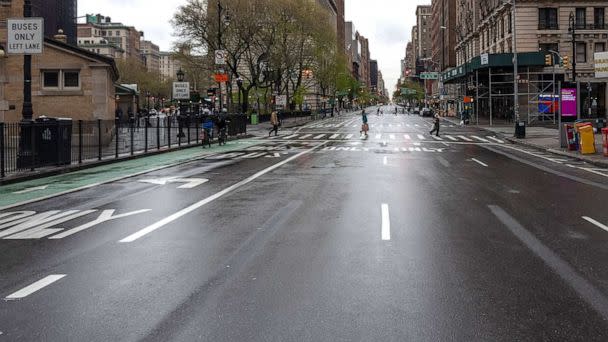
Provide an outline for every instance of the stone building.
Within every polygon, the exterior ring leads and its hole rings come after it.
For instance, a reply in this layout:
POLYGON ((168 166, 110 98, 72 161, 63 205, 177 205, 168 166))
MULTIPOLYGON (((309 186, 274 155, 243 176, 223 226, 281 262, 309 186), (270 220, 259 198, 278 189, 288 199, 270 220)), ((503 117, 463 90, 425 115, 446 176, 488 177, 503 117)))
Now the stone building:
POLYGON ((161 55, 159 46, 148 40, 142 40, 140 45, 142 60, 148 71, 154 73, 160 73, 161 55))
POLYGON ((554 55, 554 65, 545 65, 545 55, 555 53, 576 62, 576 78, 592 91, 579 91, 579 112, 602 117, 606 115, 606 81, 594 79, 594 53, 605 51, 608 37, 608 27, 606 23, 606 9, 608 5, 605 1, 582 0, 578 1, 542 1, 521 0, 516 2, 515 17, 512 16, 511 4, 496 0, 464 0, 457 3, 455 30, 458 34, 456 47, 457 67, 444 73, 443 78, 448 82, 460 84, 459 97, 468 96, 478 98, 473 108, 468 108, 484 120, 492 122, 499 120, 512 121, 515 107, 513 57, 513 33, 517 33, 518 71, 518 95, 517 106, 521 118, 531 124, 556 120, 556 112, 548 112, 539 105, 544 98, 557 95, 556 82, 573 80, 572 70, 559 66, 559 55, 554 55), (570 18, 572 16, 575 33, 573 41, 570 18), (594 104, 593 112, 586 108, 594 104))
MULTIPOLYGON (((139 31, 136 28, 118 23, 112 22, 110 17, 106 17, 99 15, 87 15, 87 22, 82 24, 78 24, 78 39, 82 41, 95 38, 103 38, 107 44, 117 48, 119 52, 119 58, 126 59, 141 59, 141 39, 144 33, 139 31)), ((90 48, 84 45, 83 48, 90 48)))
MULTIPOLYGON (((68 44, 66 35, 56 35, 57 40, 46 38, 42 55, 32 55, 32 98, 34 117, 44 115, 52 117, 63 117, 86 120, 100 119, 105 120, 113 120, 115 107, 115 93, 114 84, 119 75, 113 59, 68 44)), ((23 89, 23 55, 4 55, 0 60, 0 122, 19 122, 22 117, 23 89)), ((8 18, 18 18, 23 16, 23 1, 16 1, 0 3, 0 21, 4 21, 8 18)), ((0 45, 6 46, 7 28, 0 26, 0 45)))

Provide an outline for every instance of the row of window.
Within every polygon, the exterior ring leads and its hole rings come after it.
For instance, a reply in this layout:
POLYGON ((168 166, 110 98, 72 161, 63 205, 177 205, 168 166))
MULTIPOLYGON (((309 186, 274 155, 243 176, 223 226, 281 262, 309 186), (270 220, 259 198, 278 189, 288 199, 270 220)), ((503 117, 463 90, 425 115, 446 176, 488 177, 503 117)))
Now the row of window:
POLYGON ((80 90, 80 72, 77 70, 44 70, 41 72, 42 76, 42 86, 43 90, 80 90))
MULTIPOLYGON (((575 9, 575 28, 580 29, 606 29, 605 18, 605 8, 594 8, 593 24, 587 24, 587 8, 581 7, 575 9)), ((558 8, 539 8, 539 30, 559 30, 558 8)))
POLYGON ((480 37, 480 41, 482 49, 488 48, 494 43, 501 39, 505 38, 507 33, 509 34, 512 33, 512 17, 510 12, 509 14, 505 16, 494 26, 492 26, 487 29, 482 31, 480 37))

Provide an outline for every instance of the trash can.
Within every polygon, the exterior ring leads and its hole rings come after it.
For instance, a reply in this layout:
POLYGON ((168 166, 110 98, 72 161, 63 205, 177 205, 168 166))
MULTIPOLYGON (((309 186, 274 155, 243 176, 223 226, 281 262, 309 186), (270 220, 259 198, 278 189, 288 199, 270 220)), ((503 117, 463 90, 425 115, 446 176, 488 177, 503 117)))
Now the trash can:
POLYGON ((526 122, 524 121, 520 121, 516 123, 515 132, 515 138, 520 139, 525 139, 526 135, 526 122))
POLYGON ((36 119, 34 124, 35 144, 36 166, 67 165, 71 164, 71 153, 72 123, 72 119, 58 118, 51 118, 42 116, 36 119))
POLYGON ((576 134, 574 125, 568 124, 564 124, 564 129, 567 145, 568 150, 571 151, 577 151, 578 149, 578 142, 576 138, 576 134))
POLYGON ((580 136, 580 154, 596 154, 595 143, 595 139, 593 127, 592 125, 586 125, 578 128, 580 136))
POLYGON ((603 147, 603 152, 604 156, 608 157, 608 128, 602 128, 601 133, 602 133, 603 147))
POLYGON ((254 125, 258 125, 259 123, 259 118, 257 114, 251 114, 251 124, 254 125))

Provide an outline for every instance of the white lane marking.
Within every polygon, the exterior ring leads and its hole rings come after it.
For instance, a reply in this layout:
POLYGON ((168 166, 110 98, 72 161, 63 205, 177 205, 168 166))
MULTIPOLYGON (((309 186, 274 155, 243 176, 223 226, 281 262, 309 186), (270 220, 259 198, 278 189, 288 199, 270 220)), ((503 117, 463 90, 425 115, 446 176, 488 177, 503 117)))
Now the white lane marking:
POLYGON ((415 127, 420 127, 420 125, 416 124, 415 123, 415 127))
POLYGON ((178 219, 233 191, 243 186, 244 186, 286 164, 318 149, 326 144, 322 143, 317 146, 293 156, 259 172, 217 193, 187 207, 133 234, 119 241, 121 243, 128 243, 133 242, 153 232, 178 219))
POLYGON ((405 133, 404 138, 407 140, 411 140, 411 139, 410 135, 406 134, 405 133))
POLYGON ((36 191, 39 191, 44 190, 48 188, 48 185, 43 185, 45 186, 40 186, 28 188, 20 191, 14 192, 12 193, 15 194, 24 194, 36 191))
POLYGON ((504 141, 496 138, 494 137, 487 136, 486 138, 501 144, 504 144, 504 141))
POLYGON ((476 136, 472 135, 474 136, 471 136, 472 138, 485 143, 488 143, 491 142, 483 138, 476 136))
POLYGON ((390 222, 390 215, 389 208, 388 204, 382 204, 381 208, 382 212, 382 229, 381 234, 383 242, 384 241, 390 241, 391 239, 390 222))
POLYGON ((423 135, 419 134, 417 135, 420 140, 425 140, 426 139, 423 135))
POLYGON ((465 141, 469 142, 473 142, 473 140, 466 137, 462 135, 461 135, 457 137, 465 141))
POLYGON ((354 134, 349 134, 344 138, 348 140, 352 138, 353 138, 354 134))
POLYGON ((314 137, 313 139, 318 140, 324 137, 326 134, 321 134, 319 135, 314 137))
POLYGON ((393 134, 390 134, 389 136, 390 140, 395 140, 396 138, 397 137, 393 134))
POLYGON ((444 137, 452 141, 457 141, 457 139, 450 135, 445 135, 444 137))
POLYGON ((312 136, 312 134, 307 134, 302 136, 298 139, 306 139, 312 136))
POLYGON ((438 141, 443 141, 443 139, 437 136, 433 135, 432 138, 438 141))
POLYGON ((55 275, 50 275, 22 289, 10 295, 5 298, 7 300, 15 300, 22 299, 40 290, 65 277, 65 274, 57 274, 55 275))
POLYGON ((330 139, 336 139, 341 135, 339 134, 335 134, 331 136, 330 139))
POLYGON ((608 231, 608 226, 607 226, 592 218, 585 216, 582 217, 582 218, 587 221, 602 229, 606 231, 608 231))
POLYGON ((473 161, 484 167, 488 167, 488 165, 475 158, 472 158, 472 162, 473 161))
POLYGON ((383 165, 387 166, 388 164, 388 158, 389 157, 385 156, 383 158, 383 165))

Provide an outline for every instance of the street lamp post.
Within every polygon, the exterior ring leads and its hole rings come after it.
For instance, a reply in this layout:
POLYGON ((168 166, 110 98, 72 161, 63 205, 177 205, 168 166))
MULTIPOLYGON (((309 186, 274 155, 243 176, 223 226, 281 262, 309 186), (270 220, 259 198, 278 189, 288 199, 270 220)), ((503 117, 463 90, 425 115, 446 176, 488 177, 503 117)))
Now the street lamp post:
POLYGON ((238 91, 238 101, 239 111, 243 111, 241 97, 241 90, 243 83, 243 79, 239 76, 236 80, 238 91))
MULTIPOLYGON (((179 129, 178 138, 182 138, 186 136, 185 135, 183 131, 183 118, 185 106, 183 106, 181 101, 178 101, 179 114, 177 120, 178 118, 178 123, 179 129)), ((183 70, 180 68, 177 73, 177 78, 179 82, 183 82, 185 78, 185 74, 183 70)))
POLYGON ((572 41, 572 79, 573 83, 576 83, 576 64, 577 66, 576 59, 576 20, 574 12, 571 12, 569 16, 569 27, 568 31, 571 32, 572 38, 571 43, 572 41))
POLYGON ((514 82, 514 106, 513 110, 514 112, 515 126, 519 125, 520 116, 519 111, 519 106, 518 71, 518 64, 517 41, 516 14, 516 0, 512 0, 512 7, 511 11, 512 17, 512 48, 513 52, 514 82))
MULTIPOLYGON (((34 142, 33 135, 34 134, 32 122, 33 122, 32 87, 32 56, 28 54, 24 55, 23 72, 23 78, 24 82, 23 89, 22 119, 21 123, 20 142, 20 150, 17 163, 19 168, 23 168, 30 167, 33 171, 34 165, 35 155, 33 143, 34 142)), ((26 18, 32 17, 32 7, 31 0, 24 0, 23 9, 23 16, 26 18)))

